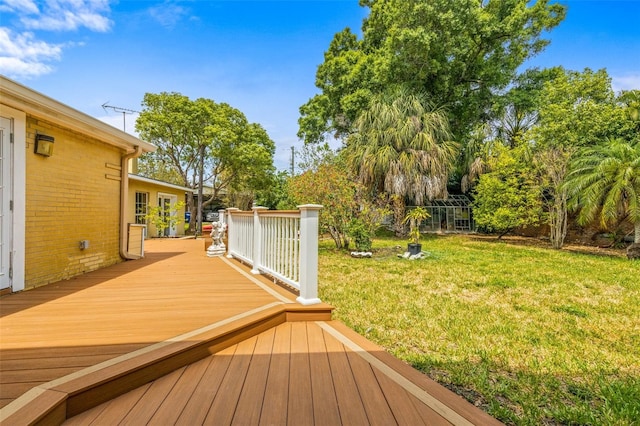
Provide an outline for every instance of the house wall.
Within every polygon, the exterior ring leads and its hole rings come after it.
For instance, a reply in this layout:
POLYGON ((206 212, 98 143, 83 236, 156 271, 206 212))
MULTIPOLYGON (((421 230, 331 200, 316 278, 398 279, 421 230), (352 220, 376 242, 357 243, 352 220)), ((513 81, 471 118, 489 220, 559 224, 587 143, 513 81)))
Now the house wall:
MULTIPOLYGON (((178 219, 178 223, 176 227, 176 232, 177 236, 185 236, 185 225, 184 221, 185 213, 185 192, 176 189, 150 183, 129 179, 128 201, 127 204, 129 206, 127 216, 127 223, 135 223, 135 192, 145 192, 149 194, 149 209, 158 206, 158 193, 174 195, 177 197, 177 202, 182 202, 183 206, 175 213, 178 219)), ((147 220, 147 238, 158 236, 157 228, 147 220)))
POLYGON ((119 249, 120 179, 120 164, 123 151, 117 148, 55 124, 28 115, 26 134, 26 200, 25 213, 26 223, 25 246, 25 288, 32 288, 72 277, 90 271, 120 262, 119 249), (55 137, 52 157, 44 157, 34 153, 35 136, 39 133, 55 137), (80 240, 89 240, 89 249, 80 250, 80 240))

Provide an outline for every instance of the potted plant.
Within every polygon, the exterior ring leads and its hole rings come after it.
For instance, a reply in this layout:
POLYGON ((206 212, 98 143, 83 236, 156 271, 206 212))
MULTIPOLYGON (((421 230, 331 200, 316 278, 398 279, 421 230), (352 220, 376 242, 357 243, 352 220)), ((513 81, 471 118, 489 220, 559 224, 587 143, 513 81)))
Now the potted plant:
POLYGON ((430 216, 426 209, 423 207, 415 207, 407 213, 403 221, 404 224, 409 223, 410 229, 408 234, 409 238, 408 251, 410 255, 415 255, 421 253, 422 249, 421 245, 419 242, 421 236, 420 231, 420 226, 423 221, 430 216))

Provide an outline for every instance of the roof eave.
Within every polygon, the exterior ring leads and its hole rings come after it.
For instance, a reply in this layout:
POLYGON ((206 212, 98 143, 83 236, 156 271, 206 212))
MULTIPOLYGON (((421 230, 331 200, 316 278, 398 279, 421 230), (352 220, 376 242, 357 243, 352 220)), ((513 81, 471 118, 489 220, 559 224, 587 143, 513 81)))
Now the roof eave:
POLYGON ((128 176, 130 180, 133 180, 143 182, 174 189, 179 190, 186 192, 195 193, 194 189, 162 181, 130 173, 129 172, 128 176))
POLYGON ((30 115, 36 116, 79 132, 90 135, 104 142, 128 151, 138 146, 145 152, 154 152, 157 148, 153 145, 86 114, 70 107, 5 77, 0 75, 0 103, 24 112, 30 115))

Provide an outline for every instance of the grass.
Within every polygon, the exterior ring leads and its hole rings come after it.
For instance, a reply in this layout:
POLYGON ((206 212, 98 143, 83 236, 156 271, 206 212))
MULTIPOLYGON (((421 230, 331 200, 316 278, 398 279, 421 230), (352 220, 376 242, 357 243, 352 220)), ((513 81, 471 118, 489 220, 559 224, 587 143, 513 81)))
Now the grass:
POLYGON ((412 261, 397 258, 396 253, 403 252, 407 242, 388 238, 375 241, 372 259, 354 259, 343 251, 335 250, 329 241, 321 242, 319 280, 321 300, 336 306, 334 317, 504 422, 522 425, 557 424, 640 425, 640 262, 631 262, 623 258, 553 250, 548 248, 518 245, 466 236, 435 236, 422 240, 423 249, 431 254, 426 260, 412 261))

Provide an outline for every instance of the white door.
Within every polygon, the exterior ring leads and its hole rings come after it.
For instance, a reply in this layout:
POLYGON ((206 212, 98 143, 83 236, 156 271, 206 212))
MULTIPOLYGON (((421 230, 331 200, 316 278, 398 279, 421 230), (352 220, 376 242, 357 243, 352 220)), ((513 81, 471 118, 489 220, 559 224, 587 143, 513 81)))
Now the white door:
POLYGON ((4 117, 0 117, 0 137, 1 141, 0 152, 0 243, 1 250, 0 261, 0 291, 11 287, 11 265, 12 249, 13 209, 12 202, 13 196, 12 171, 13 163, 12 159, 11 132, 11 120, 4 117))
POLYGON ((160 208, 159 214, 164 218, 164 223, 168 226, 164 229, 164 233, 159 231, 160 236, 175 237, 177 228, 176 225, 177 213, 175 209, 177 202, 177 196, 173 195, 158 193, 158 205, 160 208))

